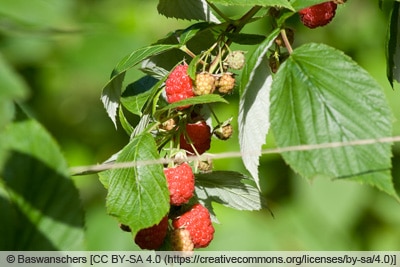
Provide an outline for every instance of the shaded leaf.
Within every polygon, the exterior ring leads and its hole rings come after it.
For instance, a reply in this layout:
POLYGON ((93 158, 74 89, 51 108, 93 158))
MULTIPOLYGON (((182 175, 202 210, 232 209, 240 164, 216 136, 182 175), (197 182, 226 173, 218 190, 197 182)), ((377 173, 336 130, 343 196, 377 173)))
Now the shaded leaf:
POLYGON ((149 99, 149 97, 152 93, 151 89, 157 84, 158 80, 150 76, 146 76, 128 85, 121 98, 121 102, 125 108, 133 114, 140 116, 142 115, 142 110, 144 106, 149 99))
POLYGON ((157 8, 158 12, 166 17, 173 18, 189 20, 199 20, 218 23, 219 21, 212 13, 206 1, 204 0, 159 0, 157 8))
POLYGON ((387 39, 387 76, 390 83, 393 88, 393 81, 395 80, 400 83, 400 36, 399 32, 400 26, 400 18, 399 14, 400 8, 400 3, 394 0, 392 12, 391 10, 389 29, 387 39))
MULTIPOLYGON (((213 172, 200 174, 196 174, 196 194, 199 200, 208 202, 213 201, 221 204, 225 206, 239 210, 259 210, 266 207, 266 201, 260 194, 256 187, 244 182, 245 180, 252 181, 247 177, 241 173, 230 171, 215 171, 213 172)), ((208 206, 212 206, 209 202, 208 206)))
POLYGON ((264 41, 266 37, 262 35, 255 34, 235 33, 227 33, 227 36, 235 43, 243 45, 254 45, 259 44, 264 41))
POLYGON ((258 187, 259 183, 258 171, 259 159, 261 154, 262 146, 265 142, 269 127, 269 93, 272 82, 272 78, 268 63, 268 59, 264 56, 273 43, 280 30, 275 30, 254 52, 249 58, 243 70, 241 84, 241 92, 243 92, 240 99, 238 120, 239 126, 239 138, 240 150, 242 154, 242 159, 246 168, 250 172, 258 187))
MULTIPOLYGON (((391 120, 392 116, 381 87, 370 75, 342 52, 323 44, 307 44, 296 49, 280 68, 274 80, 271 93, 271 126, 278 146, 282 147, 372 139, 391 136, 392 128, 391 120)), ((288 152, 283 153, 283 157, 292 168, 303 176, 309 179, 318 176, 323 176, 331 178, 350 178, 376 187, 393 196, 396 195, 391 179, 390 171, 391 165, 391 144, 376 143, 372 145, 350 146, 306 151, 288 152)))
MULTIPOLYGON (((107 209, 109 214, 116 217, 120 223, 127 225, 131 228, 133 236, 141 229, 149 227, 159 222, 162 217, 166 215, 169 209, 169 194, 162 166, 161 164, 152 164, 128 168, 116 169, 111 170, 108 182, 107 209)), ((118 163, 122 162, 141 161, 151 161, 159 158, 156 145, 152 136, 148 133, 144 133, 134 137, 129 143, 119 154, 116 161, 118 163)))
POLYGON ((34 120, 22 116, 6 128, 5 135, 9 150, 8 156, 3 169, 0 173, 0 209, 4 219, 0 220, 0 250, 83 250, 84 230, 84 216, 78 190, 69 176, 69 171, 65 160, 56 143, 44 128, 34 120))

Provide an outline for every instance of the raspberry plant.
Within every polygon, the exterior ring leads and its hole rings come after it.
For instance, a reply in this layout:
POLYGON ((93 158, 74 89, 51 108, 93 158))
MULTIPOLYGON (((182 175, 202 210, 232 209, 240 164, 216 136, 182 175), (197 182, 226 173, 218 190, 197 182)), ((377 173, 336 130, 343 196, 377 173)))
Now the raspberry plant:
MULTIPOLYGON (((129 168, 111 168, 100 173, 100 179, 107 190, 107 212, 118 220, 121 229, 131 233, 133 239, 142 249, 166 249, 189 250, 206 246, 212 241, 214 230, 211 222, 219 222, 212 208, 212 201, 239 210, 259 210, 268 207, 259 190, 258 165, 267 134, 273 134, 277 146, 282 149, 282 156, 295 172, 308 179, 319 177, 351 180, 373 186, 398 199, 391 177, 391 144, 378 142, 351 146, 338 146, 309 150, 287 148, 294 146, 302 146, 378 139, 392 135, 392 115, 382 90, 376 81, 352 59, 334 47, 316 43, 296 44, 296 33, 287 25, 290 18, 297 19, 310 29, 335 24, 335 15, 346 7, 346 1, 299 0, 159 0, 158 12, 166 17, 196 21, 190 27, 175 30, 153 44, 134 51, 119 62, 102 92, 101 99, 109 116, 116 127, 122 127, 130 137, 129 143, 119 152, 111 157, 106 163, 133 163, 129 168), (243 162, 250 175, 224 170, 213 170, 207 152, 212 146, 214 136, 228 142, 234 133, 231 123, 232 119, 239 121, 238 133, 243 162), (225 114, 215 114, 214 105, 228 105, 227 94, 239 97, 238 118, 227 118, 225 114), (270 27, 263 33, 247 34, 245 26, 259 20, 267 20, 270 27), (169 178, 168 173, 184 166, 191 179, 169 178), (144 76, 136 81, 125 80, 125 73, 137 66, 144 76), (243 13, 230 16, 224 13, 226 6, 239 6, 243 13), (233 50, 233 46, 253 46, 250 50, 233 50), (131 119, 135 115, 138 123, 131 119)), ((33 238, 47 250, 54 248, 40 241, 41 236, 54 221, 49 218, 67 221, 53 231, 49 239, 58 249, 79 248, 76 244, 83 239, 83 218, 78 195, 69 178, 67 166, 57 146, 45 130, 20 109, 14 110, 12 100, 24 98, 27 90, 18 78, 8 74, 9 70, 0 57, 0 75, 11 79, 0 79, 1 88, 17 88, 13 91, 1 90, 1 101, 5 104, 0 117, 0 127, 7 126, 0 136, 1 193, 8 198, 4 202, 5 224, 13 224, 21 213, 26 221, 35 221, 38 225, 16 229, 35 234, 33 238), (43 186, 55 195, 67 195, 71 202, 55 201, 49 197, 44 201, 31 193, 32 185, 43 186), (41 213, 32 212, 28 206, 34 206, 41 213), (14 210, 8 203, 16 204, 18 215, 14 210), (15 122, 11 122, 12 114, 16 114, 15 122), (11 152, 7 160, 4 151, 11 152), (32 176, 31 182, 23 178, 32 176), (26 138, 27 130, 32 138, 26 138), (19 168, 24 163, 26 168, 19 168)), ((387 72, 389 82, 400 81, 397 55, 400 2, 387 0, 392 8, 387 45, 387 72)), ((10 240, 15 233, 2 229, 3 240, 10 240)), ((30 249, 29 245, 15 249, 30 249)))
MULTIPOLYGON (((124 224, 129 225, 134 235, 140 230, 156 224, 168 213, 175 226, 183 211, 203 204, 211 213, 214 220, 211 202, 215 201, 227 206, 241 210, 255 210, 266 208, 265 201, 259 192, 258 164, 266 136, 270 130, 274 135, 278 147, 298 146, 381 138, 391 135, 391 113, 382 90, 376 81, 354 61, 342 52, 325 44, 309 43, 294 47, 295 33, 285 25, 291 16, 297 16, 302 23, 309 28, 322 27, 333 21, 335 14, 345 7, 344 1, 301 0, 293 1, 280 0, 260 1, 214 0, 180 1, 160 0, 157 11, 166 17, 200 21, 185 29, 176 30, 154 44, 134 51, 120 62, 113 71, 110 80, 104 88, 101 97, 108 114, 117 128, 117 119, 132 139, 114 158, 115 162, 165 160, 172 167, 182 161, 189 161, 195 173, 195 194, 187 204, 183 204, 177 209, 170 206, 168 187, 162 169, 168 167, 157 164, 111 170, 101 175, 103 183, 108 189, 107 206, 108 212, 124 224), (198 163, 205 159, 186 156, 200 156, 212 146, 211 133, 229 138, 232 134, 228 118, 222 118, 229 123, 221 123, 220 118, 226 114, 214 114, 213 105, 220 104, 229 105, 223 96, 231 94, 235 87, 239 100, 238 133, 243 162, 251 176, 225 170, 199 169, 198 163), (272 27, 270 31, 258 35, 248 34, 243 31, 246 25, 269 16, 272 27), (124 89, 124 74, 136 65, 145 75, 138 82, 127 81, 128 85, 124 89), (217 5, 236 5, 248 10, 235 19, 226 15, 217 5), (252 44, 254 51, 232 51, 232 45, 252 44), (127 119, 126 111, 140 117, 139 123, 134 125, 127 119), (172 120, 174 125, 165 130, 164 125, 172 120), (223 136, 224 127, 228 133, 223 136)), ((362 146, 347 146, 312 150, 283 152, 282 156, 295 172, 309 179, 319 176, 353 180, 373 186, 397 198, 390 173, 391 144, 376 143, 362 146)), ((207 245, 199 245, 193 240, 195 248, 207 245)))

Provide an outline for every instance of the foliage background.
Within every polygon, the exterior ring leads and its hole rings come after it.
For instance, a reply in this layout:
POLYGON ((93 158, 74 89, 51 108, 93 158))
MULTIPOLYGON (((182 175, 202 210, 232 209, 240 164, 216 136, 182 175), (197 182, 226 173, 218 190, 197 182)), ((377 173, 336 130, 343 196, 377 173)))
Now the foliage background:
MULTIPOLYGON (((30 86, 30 96, 24 104, 34 117, 46 127, 59 143, 70 166, 87 165, 101 162, 122 148, 129 139, 121 129, 116 130, 107 116, 100 100, 101 89, 108 80, 111 70, 121 58, 135 49, 151 44, 173 30, 187 27, 191 22, 167 19, 157 13, 157 0, 96 0, 59 0, 55 1, 39 0, 0 0, 0 51, 9 63, 17 70, 30 86)), ((216 226, 215 239, 206 250, 400 250, 400 206, 394 199, 372 188, 345 181, 329 181, 318 179, 310 183, 294 174, 286 165, 278 154, 262 156, 260 172, 262 190, 269 201, 274 217, 267 212, 240 212, 219 206, 215 206, 221 224, 216 226)), ((378 9, 378 1, 349 0, 347 4, 338 8, 336 19, 327 27, 311 30, 299 24, 295 16, 289 22, 296 31, 295 47, 307 42, 322 42, 344 51, 375 77, 384 89, 394 114, 394 135, 400 135, 400 99, 399 88, 392 90, 386 79, 385 58, 385 40, 389 15, 387 11, 378 9)), ((129 235, 119 230, 116 220, 107 215, 104 205, 106 192, 102 187, 96 175, 74 177, 86 210, 86 246, 88 250, 134 250, 138 249, 129 235)), ((213 140, 211 153, 239 150, 237 135, 228 142, 213 140)), ((214 162, 215 169, 245 171, 241 159, 225 159, 214 162)), ((393 175, 396 188, 400 189, 400 144, 394 144, 393 175)), ((237 102, 234 94, 228 99, 232 105, 218 107, 217 112, 227 117, 237 116, 237 102)), ((265 33, 269 30, 268 21, 264 20, 250 25, 243 32, 265 33)), ((140 71, 129 71, 127 81, 140 77, 140 71)), ((224 8, 230 14, 242 14, 241 9, 224 8)), ((273 136, 268 136, 268 147, 274 147, 273 136)), ((237 47, 246 51, 252 47, 237 47)))

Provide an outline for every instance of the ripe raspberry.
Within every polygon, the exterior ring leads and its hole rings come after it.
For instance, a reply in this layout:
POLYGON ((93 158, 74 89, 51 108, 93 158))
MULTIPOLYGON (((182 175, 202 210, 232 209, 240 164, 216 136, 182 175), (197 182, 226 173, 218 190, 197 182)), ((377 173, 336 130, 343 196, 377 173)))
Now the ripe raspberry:
POLYGON ((223 94, 231 93, 234 87, 235 83, 235 78, 234 78, 232 73, 227 73, 229 72, 225 73, 219 78, 218 83, 218 91, 223 94))
POLYGON ((195 183, 194 176, 192 169, 189 164, 184 163, 176 167, 164 169, 164 173, 166 177, 169 191, 170 191, 170 204, 172 205, 179 206, 183 204, 188 202, 193 195, 195 183))
POLYGON ((200 248, 207 247, 212 240, 214 232, 214 228, 212 224, 209 212, 205 207, 198 203, 197 203, 188 211, 179 217, 175 218, 172 223, 173 227, 177 229, 183 228, 189 231, 191 239, 195 248, 200 248))
POLYGON ((190 123, 186 125, 186 136, 183 132, 180 137, 180 147, 188 152, 195 153, 192 144, 196 150, 198 154, 202 154, 210 148, 211 138, 211 129, 203 119, 195 123, 190 123))
POLYGON ((335 16, 335 12, 337 7, 337 4, 332 1, 328 1, 323 3, 311 6, 303 9, 299 11, 300 19, 302 23, 306 26, 310 28, 315 28, 320 26, 324 26, 330 22, 333 18, 335 16))
POLYGON ((213 93, 215 89, 215 78, 212 74, 205 72, 196 75, 195 84, 193 91, 195 95, 204 95, 213 93))
POLYGON ((230 53, 229 53, 225 60, 228 65, 229 68, 233 69, 238 70, 242 69, 245 63, 245 59, 244 52, 242 51, 234 51, 230 53))
POLYGON ((134 240, 137 245, 142 249, 154 250, 160 247, 164 241, 165 238, 167 233, 168 225, 168 216, 165 216, 158 224, 151 227, 140 230, 136 235, 134 240))
POLYGON ((233 128, 231 124, 225 124, 227 125, 223 125, 214 130, 214 134, 220 139, 222 140, 226 140, 230 138, 232 136, 233 132, 233 128))
MULTIPOLYGON (((189 98, 194 96, 193 89, 192 81, 187 73, 188 65, 184 64, 182 65, 178 65, 170 74, 166 81, 166 87, 165 87, 167 99, 168 103, 172 103, 189 98)), ((179 107, 181 110, 190 106, 179 107)))
POLYGON ((190 236, 190 232, 187 230, 183 228, 178 228, 180 229, 175 229, 172 231, 170 236, 171 240, 171 246, 173 251, 193 251, 194 247, 193 243, 190 236))

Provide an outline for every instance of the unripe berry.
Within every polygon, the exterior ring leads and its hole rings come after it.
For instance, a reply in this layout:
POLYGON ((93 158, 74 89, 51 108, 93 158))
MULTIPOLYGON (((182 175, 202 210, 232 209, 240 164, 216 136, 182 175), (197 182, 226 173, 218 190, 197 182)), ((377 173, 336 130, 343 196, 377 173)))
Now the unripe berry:
POLYGON ((219 78, 217 86, 218 90, 221 94, 227 94, 232 92, 234 88, 235 84, 235 79, 233 74, 228 72, 226 73, 225 73, 219 78))
POLYGON ((204 95, 213 93, 215 89, 215 84, 216 80, 214 76, 212 74, 205 72, 203 72, 196 75, 195 84, 194 88, 193 89, 193 93, 196 95, 204 95))
POLYGON ((179 229, 174 229, 171 233, 170 237, 171 239, 171 246, 173 251, 184 251, 188 252, 193 251, 194 247, 193 243, 190 236, 190 232, 187 230, 183 228, 177 228, 179 229))
POLYGON ((234 51, 230 53, 229 53, 225 60, 229 68, 233 69, 238 70, 242 69, 245 63, 245 59, 244 52, 242 51, 234 51))
POLYGON ((220 139, 222 140, 226 140, 230 138, 232 136, 233 132, 233 128, 231 124, 227 124, 219 127, 214 130, 214 135, 220 139))

